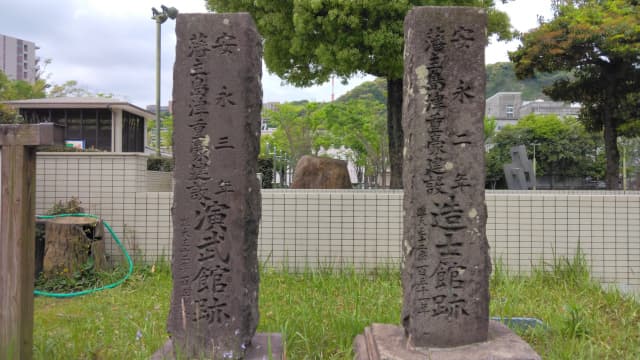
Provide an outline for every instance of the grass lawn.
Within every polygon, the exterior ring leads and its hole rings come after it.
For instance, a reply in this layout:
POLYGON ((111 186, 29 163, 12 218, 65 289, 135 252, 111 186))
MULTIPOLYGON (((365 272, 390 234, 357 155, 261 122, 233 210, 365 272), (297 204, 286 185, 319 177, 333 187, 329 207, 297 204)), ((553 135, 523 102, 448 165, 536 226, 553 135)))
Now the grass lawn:
MULTIPOLYGON (((640 303, 615 291, 604 292, 597 283, 590 281, 583 262, 579 260, 574 263, 559 262, 545 271, 535 271, 528 277, 511 276, 498 268, 491 278, 491 316, 525 316, 539 318, 549 327, 545 330, 540 328, 519 333, 545 359, 640 359, 640 303)), ((353 359, 352 340, 370 323, 399 323, 402 291, 399 272, 392 270, 366 274, 344 271, 339 273, 320 271, 295 274, 285 271, 262 271, 260 299, 260 323, 258 332, 281 332, 285 338, 287 359, 353 359)), ((137 268, 131 279, 118 288, 71 299, 35 298, 34 355, 35 359, 146 359, 166 341, 166 321, 170 298, 171 277, 167 264, 137 268)))

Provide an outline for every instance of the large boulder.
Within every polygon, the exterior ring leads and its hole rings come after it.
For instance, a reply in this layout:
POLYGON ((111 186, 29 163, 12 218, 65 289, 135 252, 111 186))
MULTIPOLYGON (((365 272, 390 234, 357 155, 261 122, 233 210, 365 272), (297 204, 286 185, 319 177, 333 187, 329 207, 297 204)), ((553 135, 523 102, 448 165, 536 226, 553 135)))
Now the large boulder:
POLYGON ((352 187, 347 167, 347 162, 341 160, 323 157, 307 156, 302 157, 297 163, 291 188, 296 189, 351 189, 352 187))

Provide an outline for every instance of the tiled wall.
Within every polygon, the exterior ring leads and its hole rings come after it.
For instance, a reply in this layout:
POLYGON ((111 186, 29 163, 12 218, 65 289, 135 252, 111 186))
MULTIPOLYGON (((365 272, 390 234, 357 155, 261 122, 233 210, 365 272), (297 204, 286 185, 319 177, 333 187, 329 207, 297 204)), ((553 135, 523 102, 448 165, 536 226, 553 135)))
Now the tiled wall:
POLYGON ((487 203, 489 211, 487 234, 492 246, 492 259, 499 259, 511 270, 518 272, 530 271, 531 266, 550 265, 560 258, 571 259, 580 250, 585 256, 594 277, 605 283, 618 283, 625 284, 640 291, 640 192, 516 192, 487 192, 487 203))
MULTIPOLYGON (((533 266, 548 265, 561 258, 572 258, 580 247, 591 268, 593 276, 601 281, 640 291, 640 192, 582 192, 538 191, 534 192, 486 191, 488 211, 487 234, 491 247, 492 259, 503 263, 508 270, 526 273, 533 266)), ((324 266, 347 266, 359 268, 371 268, 383 266, 399 266, 402 256, 402 191, 340 190, 262 190, 263 203, 259 242, 259 257, 264 265, 279 267, 284 266, 294 269, 324 266)), ((130 154, 95 154, 38 153, 37 208, 40 214, 58 200, 67 200, 72 196, 79 197, 88 212, 99 215, 109 222, 135 258, 146 261, 170 258, 172 230, 171 217, 172 194, 168 192, 150 192, 145 156, 130 154)), ((111 244, 115 259, 119 251, 111 244)))
MULTIPOLYGON (((131 249, 138 253, 137 246, 138 241, 133 230, 135 223, 132 217, 136 213, 137 199, 137 194, 146 194, 146 163, 147 157, 141 154, 127 154, 99 153, 37 153, 36 182, 36 214, 44 214, 58 201, 66 202, 74 196, 79 199, 85 212, 103 217, 111 226, 120 239, 131 249)), ((115 242, 107 241, 108 248, 117 254, 115 242)))

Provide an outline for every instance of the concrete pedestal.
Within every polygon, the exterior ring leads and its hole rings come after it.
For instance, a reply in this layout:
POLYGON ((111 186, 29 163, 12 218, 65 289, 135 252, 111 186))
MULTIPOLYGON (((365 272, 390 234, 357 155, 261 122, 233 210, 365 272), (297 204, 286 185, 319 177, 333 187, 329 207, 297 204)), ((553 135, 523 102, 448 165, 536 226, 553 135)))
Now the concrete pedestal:
MULTIPOLYGON (((281 333, 257 333, 254 337, 251 345, 247 350, 244 360, 286 360, 284 356, 284 351, 281 333)), ((155 353, 151 358, 151 360, 174 360, 176 359, 172 341, 168 340, 162 348, 155 353)))
POLYGON ((414 348, 405 336, 404 329, 399 326, 384 324, 373 324, 365 329, 364 334, 357 336, 354 342, 354 350, 356 354, 355 360, 413 360, 418 359, 441 360, 541 360, 540 356, 524 341, 506 326, 494 321, 490 321, 488 341, 474 344, 450 348, 414 348))

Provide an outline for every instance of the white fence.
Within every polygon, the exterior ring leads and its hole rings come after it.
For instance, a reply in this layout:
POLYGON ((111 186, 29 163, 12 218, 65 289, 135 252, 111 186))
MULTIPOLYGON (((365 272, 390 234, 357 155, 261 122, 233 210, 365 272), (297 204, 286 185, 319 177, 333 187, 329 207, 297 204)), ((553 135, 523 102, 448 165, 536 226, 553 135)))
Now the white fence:
MULTIPOLYGON (((499 259, 512 271, 525 272, 544 263, 552 263, 554 259, 574 257, 580 247, 586 258, 594 276, 602 282, 640 291, 640 192, 592 192, 538 191, 534 192, 486 191, 488 214, 487 233, 494 262, 499 259)), ((402 255, 402 191, 341 190, 262 190, 262 217, 259 241, 259 257, 266 266, 285 266, 296 269, 329 265, 362 268, 399 265, 402 255)), ((87 211, 101 216, 109 222, 137 260, 150 261, 170 257, 172 232, 171 215, 172 194, 168 192, 149 192, 145 156, 134 154, 98 154, 38 153, 37 209, 41 214, 56 201, 79 197, 87 211)))

